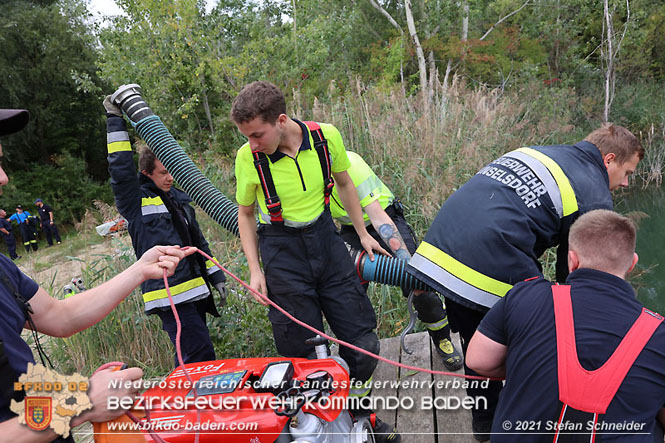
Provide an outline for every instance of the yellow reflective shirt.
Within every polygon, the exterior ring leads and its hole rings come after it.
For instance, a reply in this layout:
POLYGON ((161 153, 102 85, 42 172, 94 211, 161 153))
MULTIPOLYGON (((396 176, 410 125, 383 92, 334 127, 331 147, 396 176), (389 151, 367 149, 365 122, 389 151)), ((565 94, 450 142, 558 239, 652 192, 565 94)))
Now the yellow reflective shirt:
MULTIPOLYGON (((351 164, 350 168, 347 171, 353 182, 357 192, 361 207, 364 208, 376 200, 380 202, 381 207, 385 210, 393 201, 395 197, 391 191, 378 177, 360 155, 350 151, 346 151, 351 164)), ((338 220, 343 224, 348 225, 353 225, 343 205, 335 187, 331 196, 330 207, 332 217, 338 220)), ((366 224, 369 223, 369 216, 363 211, 363 217, 366 224)))
MULTIPOLYGON (((304 123, 294 119, 301 127, 305 136, 295 159, 277 151, 267 157, 276 192, 281 202, 284 219, 295 222, 307 222, 315 219, 324 211, 324 180, 321 165, 310 132, 304 123)), ((235 173, 237 183, 236 192, 236 200, 240 205, 249 206, 258 201, 261 223, 265 223, 268 212, 263 191, 254 162, 255 161, 248 142, 239 149, 236 156, 235 173)), ((350 165, 340 133, 333 125, 320 123, 331 156, 333 173, 345 171, 350 165)))

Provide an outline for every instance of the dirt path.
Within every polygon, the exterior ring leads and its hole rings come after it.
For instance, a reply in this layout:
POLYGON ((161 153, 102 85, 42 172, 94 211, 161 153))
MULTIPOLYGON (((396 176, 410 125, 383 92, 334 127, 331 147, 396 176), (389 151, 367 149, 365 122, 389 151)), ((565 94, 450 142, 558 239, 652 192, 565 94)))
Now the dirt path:
POLYGON ((71 283, 72 278, 80 277, 87 266, 94 261, 108 255, 115 255, 127 251, 126 247, 130 245, 129 235, 122 235, 114 239, 92 238, 90 242, 76 241, 70 244, 66 241, 61 244, 50 247, 40 247, 39 251, 28 253, 23 252, 23 258, 16 262, 19 268, 43 287, 54 292, 59 292, 66 285, 71 283), (92 243, 100 240, 102 243, 92 243))

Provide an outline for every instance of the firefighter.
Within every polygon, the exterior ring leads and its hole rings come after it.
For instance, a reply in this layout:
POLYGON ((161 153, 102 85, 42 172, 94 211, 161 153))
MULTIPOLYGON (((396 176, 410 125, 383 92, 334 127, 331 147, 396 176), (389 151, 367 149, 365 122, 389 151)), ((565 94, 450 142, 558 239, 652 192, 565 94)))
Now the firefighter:
MULTIPOLYGON (((360 204, 364 211, 363 217, 368 231, 379 243, 383 247, 390 250, 394 256, 408 261, 416 248, 416 239, 412 229, 405 219, 402 204, 385 184, 380 180, 361 156, 351 151, 346 151, 351 164, 348 173, 354 184, 360 204)), ((419 318, 425 325, 438 353, 447 369, 453 371, 460 369, 463 364, 461 356, 450 341, 450 329, 445 309, 439 296, 433 292, 417 291, 413 300, 419 318)), ((341 223, 341 235, 345 242, 355 249, 361 248, 359 239, 334 187, 330 205, 332 217, 341 223)), ((403 296, 408 297, 410 292, 403 289, 403 296)))
POLYGON ((13 229, 11 225, 6 218, 6 212, 4 209, 0 209, 0 230, 7 246, 9 255, 12 260, 20 259, 22 257, 17 255, 16 250, 16 241, 13 234, 13 229))
POLYGON ((31 250, 38 251, 37 233, 34 227, 31 223, 31 215, 28 211, 24 211, 21 205, 16 205, 16 213, 10 216, 9 220, 12 220, 18 223, 26 253, 29 253, 31 250))
POLYGON ((56 225, 54 221, 54 214, 52 209, 48 204, 44 204, 42 200, 38 198, 34 202, 38 209, 40 220, 40 228, 46 232, 46 239, 49 247, 53 245, 53 239, 54 237, 57 244, 61 244, 61 239, 56 225))
POLYGON ((565 285, 554 285, 541 278, 519 283, 492 307, 479 326, 468 348, 467 364, 482 375, 506 378, 492 427, 492 443, 509 442, 552 442, 557 430, 577 432, 573 434, 561 433, 553 440, 560 443, 574 441, 594 441, 593 432, 597 441, 663 442, 663 433, 656 421, 664 422, 665 374, 665 327, 662 316, 644 308, 635 296, 635 291, 625 279, 639 259, 635 252, 636 230, 631 220, 612 211, 594 210, 583 215, 570 227, 568 265, 570 273, 565 285), (513 428, 520 423, 531 423, 517 434, 513 428))
MULTIPOLYGON (((444 203, 408 266, 408 271, 434 288, 444 296, 452 330, 460 332, 463 352, 486 312, 516 283, 535 276, 542 276, 542 268, 538 260, 547 248, 557 246, 556 281, 565 281, 567 274, 567 239, 570 226, 580 215, 594 209, 613 209, 611 190, 628 185, 628 179, 644 155, 644 151, 638 139, 626 128, 608 123, 588 135, 584 140, 573 145, 543 146, 517 149, 502 156, 483 168, 444 203)), ((473 409, 473 430, 478 439, 487 439, 502 382, 491 382, 488 389, 467 389, 469 396, 483 396, 487 398, 487 409, 473 409)), ((475 373, 465 367, 466 374, 475 373)))
MULTIPOLYGON (((185 246, 194 246, 212 256, 209 246, 198 225, 190 197, 183 191, 173 186, 173 178, 151 150, 144 146, 139 155, 139 170, 137 174, 125 121, 119 108, 107 96, 103 103, 106 110, 109 171, 117 208, 121 215, 128 220, 128 228, 136 255, 139 258, 154 245, 176 243, 185 246)), ((180 343, 184 364, 217 359, 205 319, 207 313, 219 318, 210 287, 213 284, 220 295, 220 305, 226 304, 225 275, 211 260, 205 260, 199 253, 183 261, 169 281, 170 290, 183 327, 180 343)), ((167 332, 174 346, 176 345, 177 325, 170 304, 163 279, 147 280, 141 286, 146 314, 159 316, 162 322, 162 329, 167 332)), ((174 363, 178 365, 177 356, 174 352, 174 363)))
MULTIPOLYGON (((339 188, 339 195, 359 236, 363 247, 373 260, 373 249, 388 254, 367 231, 362 220, 362 212, 353 183, 346 172, 350 165, 339 131, 330 124, 306 123, 287 117, 284 95, 274 84, 266 82, 254 82, 244 87, 233 102, 231 116, 238 129, 249 141, 237 151, 235 170, 237 183, 236 198, 239 204, 238 222, 241 241, 250 272, 250 285, 300 320, 320 330, 323 326, 322 310, 335 336, 374 353, 379 353, 379 342, 374 330, 376 326, 375 312, 357 276, 351 259, 330 215, 328 204, 334 181, 339 188), (257 201, 260 218, 258 234, 254 212, 257 201), (259 265, 259 250, 264 269, 259 265)), ((304 342, 315 334, 296 324, 271 306, 267 315, 271 322, 277 351, 285 357, 308 357, 314 353, 314 346, 304 342)), ((351 379, 368 383, 350 394, 355 396, 368 395, 371 385, 371 376, 377 363, 375 359, 342 346, 338 353, 349 365, 351 379)), ((374 428, 379 441, 397 442, 401 439, 392 426, 377 419, 374 428)), ((254 295, 259 302, 266 303, 254 295)))

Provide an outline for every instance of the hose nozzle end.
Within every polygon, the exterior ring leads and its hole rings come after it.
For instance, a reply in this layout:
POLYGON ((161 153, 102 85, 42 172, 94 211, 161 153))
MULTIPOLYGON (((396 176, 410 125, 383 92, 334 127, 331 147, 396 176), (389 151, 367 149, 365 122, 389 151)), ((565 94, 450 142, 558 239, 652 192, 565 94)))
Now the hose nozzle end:
POLYGON ((135 124, 142 119, 154 114, 143 98, 142 95, 142 88, 137 84, 127 84, 119 87, 111 96, 111 100, 115 105, 119 106, 131 121, 135 124))

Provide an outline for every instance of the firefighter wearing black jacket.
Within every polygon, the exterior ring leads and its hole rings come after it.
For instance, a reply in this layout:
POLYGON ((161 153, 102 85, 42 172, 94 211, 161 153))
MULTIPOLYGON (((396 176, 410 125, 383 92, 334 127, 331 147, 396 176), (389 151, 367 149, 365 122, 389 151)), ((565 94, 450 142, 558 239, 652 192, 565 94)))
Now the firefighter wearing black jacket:
POLYGON ((48 246, 53 246, 53 238, 59 244, 61 244, 61 239, 56 225, 54 221, 54 214, 52 209, 48 204, 44 204, 42 200, 38 198, 34 202, 38 209, 40 220, 40 226, 45 233, 48 246))
MULTIPOLYGON (((567 274, 567 237, 570 226, 581 214, 596 209, 613 209, 610 191, 628 185, 628 179, 645 153, 639 140, 625 128, 607 123, 575 145, 544 146, 521 148, 506 154, 483 168, 445 202, 409 264, 408 271, 427 283, 447 298, 446 304, 452 329, 459 331, 464 352, 475 330, 489 308, 516 283, 535 276, 542 276, 542 269, 538 260, 547 248, 557 246, 557 281, 565 281, 567 274)), ((488 435, 502 382, 491 382, 488 390, 468 389, 469 396, 485 396, 489 402, 487 410, 472 410, 474 432, 480 440, 488 435)), ((475 374, 466 367, 466 374, 475 374)))
POLYGON ((13 233, 13 229, 10 223, 6 219, 6 212, 4 209, 0 209, 0 234, 4 239, 7 246, 9 255, 12 260, 15 260, 21 258, 16 252, 16 241, 13 233))
MULTIPOLYGON (((140 174, 137 174, 125 121, 121 116, 121 112, 107 97, 103 103, 107 112, 107 137, 109 170, 117 207, 121 215, 128 220, 128 228, 137 258, 154 245, 177 244, 184 246, 195 246, 209 255, 213 256, 196 220, 190 197, 184 192, 172 186, 173 178, 149 149, 145 148, 140 154, 139 163, 140 174)), ((226 296, 225 277, 222 271, 209 260, 205 260, 200 254, 194 254, 179 264, 174 275, 167 281, 182 324, 181 347, 184 362, 189 363, 216 359, 206 322, 206 313, 219 317, 210 289, 211 284, 217 288, 224 305, 226 296)), ((162 321, 162 326, 175 345, 176 325, 163 280, 146 280, 141 286, 146 313, 158 315, 162 321)))

